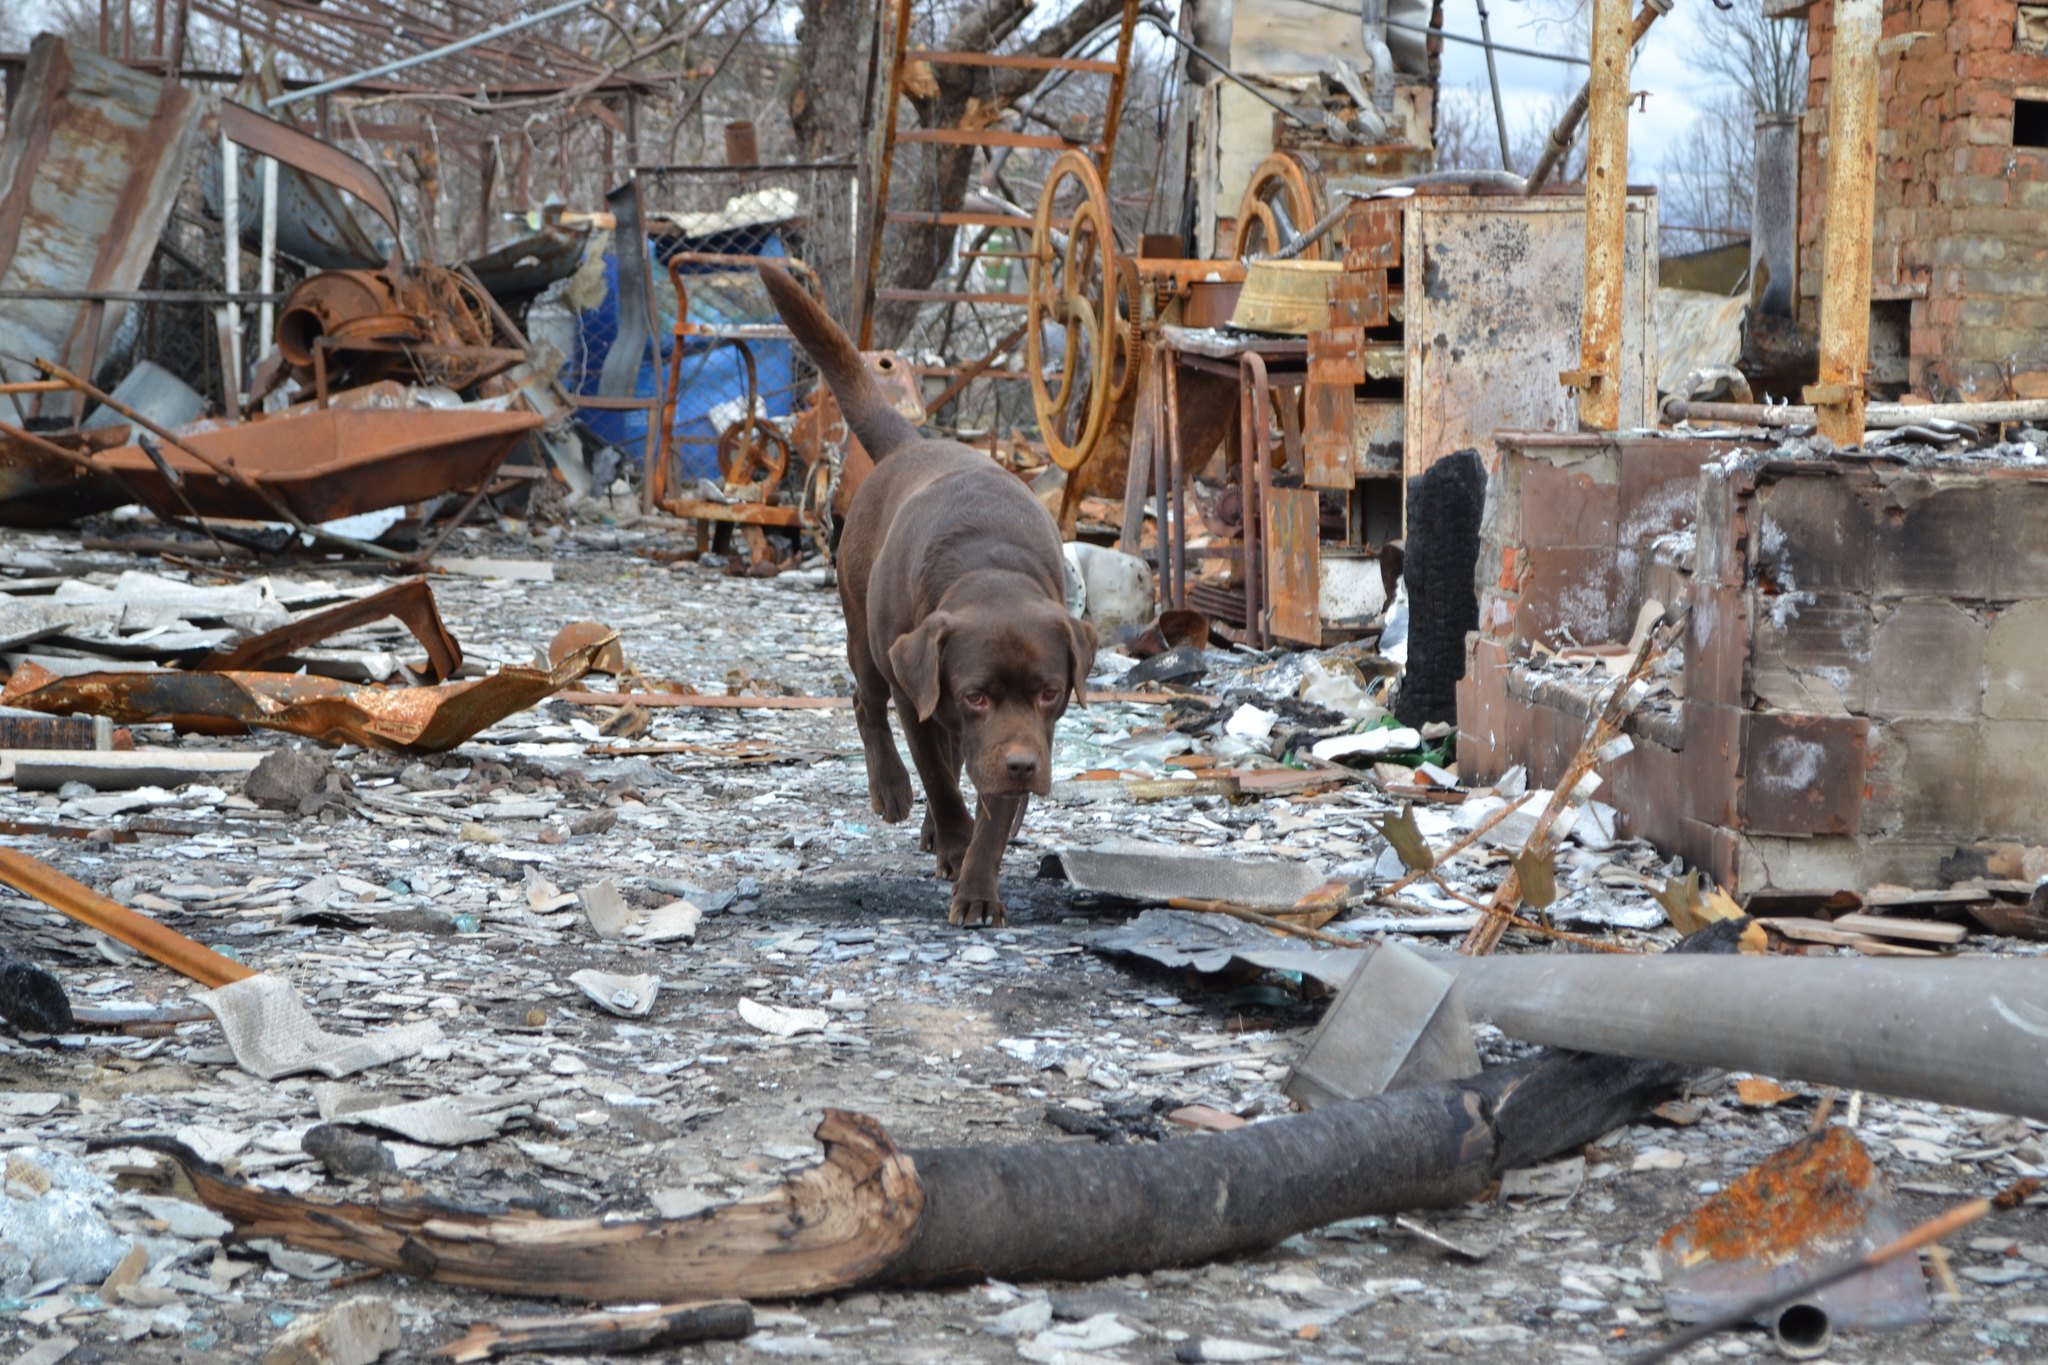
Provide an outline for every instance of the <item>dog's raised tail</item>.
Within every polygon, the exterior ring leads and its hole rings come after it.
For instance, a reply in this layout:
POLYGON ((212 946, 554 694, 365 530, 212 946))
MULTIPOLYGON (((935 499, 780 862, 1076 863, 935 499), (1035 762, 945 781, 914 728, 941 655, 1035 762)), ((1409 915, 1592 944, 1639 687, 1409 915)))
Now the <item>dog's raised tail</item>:
POLYGON ((758 272, 779 315, 826 379, 849 426, 873 460, 879 461, 894 448, 918 438, 918 431, 882 394, 854 343, 817 300, 787 272, 775 266, 761 265, 758 272))

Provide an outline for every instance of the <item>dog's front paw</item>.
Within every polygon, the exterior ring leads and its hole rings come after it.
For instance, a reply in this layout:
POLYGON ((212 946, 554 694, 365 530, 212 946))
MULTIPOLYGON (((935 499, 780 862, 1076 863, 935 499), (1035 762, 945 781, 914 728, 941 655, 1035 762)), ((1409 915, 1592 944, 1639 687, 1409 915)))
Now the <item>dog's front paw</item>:
POLYGON ((957 829, 948 829, 944 824, 933 822, 931 852, 935 854, 936 874, 944 880, 958 880, 965 865, 973 831, 971 822, 957 829))
POLYGON ((885 823, 899 823, 906 819, 912 806, 913 796, 910 779, 899 763, 892 771, 875 772, 871 767, 869 778, 871 807, 885 823))
POLYGON ((949 903, 948 918, 952 925, 962 927, 1003 927, 1007 923, 1004 905, 995 887, 967 888, 961 887, 956 889, 949 903))

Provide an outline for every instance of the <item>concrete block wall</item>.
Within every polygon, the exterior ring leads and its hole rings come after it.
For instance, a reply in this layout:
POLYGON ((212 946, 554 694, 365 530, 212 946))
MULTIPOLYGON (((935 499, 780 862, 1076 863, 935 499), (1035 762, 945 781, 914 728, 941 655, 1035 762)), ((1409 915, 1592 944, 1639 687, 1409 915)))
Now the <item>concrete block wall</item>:
MULTIPOLYGON (((2004 843, 2048 845, 2048 470, 2009 465, 1957 470, 1869 463, 1717 458, 1711 443, 1695 442, 1688 490, 1694 545, 1687 574, 1652 552, 1649 582, 1662 573, 1690 605, 1678 716, 1635 728, 1636 749, 1607 769, 1607 797, 1621 812, 1625 830, 1685 858, 1739 894, 1765 889, 1829 890, 1891 882, 1935 886, 1942 862, 1961 848, 2004 843)), ((1484 781, 1521 762, 1539 783, 1554 779, 1576 750, 1590 706, 1560 702, 1556 682, 1520 665, 1546 616, 1583 611, 1540 570, 1547 554, 1570 552, 1558 562, 1618 568, 1631 544, 1617 535, 1604 562, 1590 545, 1545 546, 1625 524, 1627 441, 1594 458, 1572 447, 1505 447, 1497 502, 1519 499, 1519 509, 1491 506, 1481 574, 1482 616, 1460 700, 1460 763, 1468 777, 1484 781)), ((1663 473, 1641 464, 1645 487, 1673 482, 1683 461, 1662 451, 1663 473)))
MULTIPOLYGON (((2019 50, 2014 0, 1887 0, 1879 67, 1879 122, 1872 275, 1873 297, 1908 309, 1909 380, 1914 391, 1945 397, 1992 399, 2006 396, 2007 370, 2017 373, 2023 395, 2048 395, 2048 148, 2014 146, 2015 98, 2048 98, 2048 55, 2019 50)), ((1831 65, 1832 0, 1817 0, 1808 14, 1809 88, 1801 129, 1799 243, 1800 322, 1817 328, 1825 202, 1826 104, 1831 65)))

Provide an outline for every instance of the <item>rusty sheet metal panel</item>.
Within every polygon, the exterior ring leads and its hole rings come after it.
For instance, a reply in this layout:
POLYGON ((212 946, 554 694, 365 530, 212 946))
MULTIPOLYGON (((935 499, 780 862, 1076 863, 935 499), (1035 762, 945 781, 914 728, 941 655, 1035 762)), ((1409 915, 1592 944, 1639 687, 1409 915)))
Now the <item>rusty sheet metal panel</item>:
POLYGON ((1319 493, 1312 489, 1274 489, 1265 492, 1266 532, 1264 539, 1265 585, 1267 600, 1267 633, 1276 638, 1314 645, 1321 644, 1320 595, 1319 493))
MULTIPOLYGON (((139 286, 181 182, 200 122, 200 105, 189 91, 45 35, 36 38, 0 153, 0 289, 133 290, 139 286)), ((50 358, 82 371, 121 322, 127 306, 107 304, 100 337, 86 337, 86 309, 68 300, 0 300, 0 335, 11 358, 50 358)), ((18 360, 0 355, 0 374, 13 379, 35 378, 18 360)))
POLYGON ((1404 406, 1401 400, 1358 398, 1353 406, 1353 473, 1358 477, 1398 475, 1402 472, 1404 406))
MULTIPOLYGON (((305 410, 263 420, 185 432, 181 439, 206 456, 229 465, 267 489, 309 525, 476 488, 491 477, 521 437, 543 424, 539 415, 524 411, 330 408, 305 410)), ((174 489, 155 460, 138 445, 103 452, 94 459, 161 514, 178 517, 186 506, 200 515, 270 520, 277 514, 255 493, 226 479, 184 451, 165 445, 160 453, 164 463, 181 477, 182 487, 174 489)))
MULTIPOLYGON (((324 270, 376 268, 386 263, 393 254, 388 238, 378 239, 365 229, 335 186, 299 168, 280 161, 277 182, 276 246, 280 252, 324 270)), ((259 242, 262 222, 262 176, 253 173, 245 156, 239 181, 240 219, 245 242, 259 242)), ((218 144, 208 147, 198 182, 207 211, 218 218, 221 206, 218 144)))
POLYGON ((583 677, 618 640, 610 630, 547 668, 507 665, 484 678, 429 686, 360 685, 323 677, 265 672, 186 672, 171 670, 91 673, 62 678, 31 662, 20 665, 8 679, 0 703, 48 713, 105 715, 121 725, 166 721, 208 733, 239 733, 249 728, 275 729, 333 744, 348 742, 388 752, 435 753, 453 749, 496 722, 533 706, 583 677))
MULTIPOLYGON (((257 153, 275 158, 282 169, 295 168, 316 180, 348 192, 377 215, 391 234, 385 257, 368 263, 403 262, 398 213, 388 190, 372 168, 346 151, 244 106, 224 102, 218 114, 221 129, 232 141, 257 153)), ((336 234, 325 245, 337 253, 358 254, 370 242, 339 202, 303 181, 300 186, 320 198, 325 213, 339 213, 353 232, 330 220, 323 228, 309 223, 302 226, 336 234)), ((280 176, 280 190, 287 182, 280 176)))
POLYGON ((1309 362, 1304 402, 1304 481, 1311 486, 1348 489, 1354 481, 1354 436, 1352 414, 1356 386, 1366 379, 1364 327, 1338 327, 1311 333, 1308 339, 1309 362))
MULTIPOLYGON (((1578 366, 1585 242, 1583 205, 1575 196, 1418 195, 1407 201, 1405 253, 1407 362, 1405 469, 1413 477, 1443 456, 1467 447, 1476 448, 1490 471, 1500 464, 1492 433, 1502 430, 1576 431, 1577 407, 1558 375, 1578 366)), ((1656 341, 1653 305, 1657 229, 1655 196, 1631 194, 1627 201, 1619 422, 1622 428, 1654 426, 1656 341)))

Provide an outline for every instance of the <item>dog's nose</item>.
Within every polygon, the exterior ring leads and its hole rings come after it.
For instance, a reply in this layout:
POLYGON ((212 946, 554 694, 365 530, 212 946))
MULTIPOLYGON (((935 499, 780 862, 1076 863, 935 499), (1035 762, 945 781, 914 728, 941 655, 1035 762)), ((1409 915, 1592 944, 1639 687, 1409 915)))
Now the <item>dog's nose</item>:
POLYGON ((1005 752, 1003 760, 1006 772, 1011 778, 1020 782, 1027 782, 1035 777, 1039 764, 1036 754, 1026 748, 1014 748, 1005 752))

